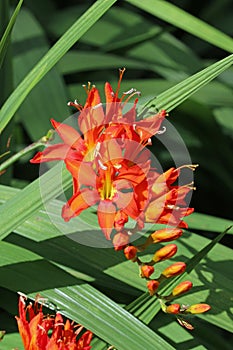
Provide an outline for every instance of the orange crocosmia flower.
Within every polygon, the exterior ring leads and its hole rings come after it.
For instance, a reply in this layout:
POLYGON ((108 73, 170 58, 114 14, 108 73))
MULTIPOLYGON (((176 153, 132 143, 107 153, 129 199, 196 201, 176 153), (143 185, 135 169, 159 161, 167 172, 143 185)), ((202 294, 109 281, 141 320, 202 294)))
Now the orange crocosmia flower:
POLYGON ((62 215, 66 222, 73 217, 79 215, 82 211, 90 206, 98 204, 97 212, 99 224, 108 240, 113 227, 119 230, 123 229, 124 225, 128 220, 128 216, 137 221, 138 228, 142 228, 144 224, 144 216, 143 212, 148 201, 148 187, 147 176, 150 171, 150 155, 145 146, 151 143, 150 137, 158 132, 161 124, 166 115, 165 110, 143 120, 136 120, 136 106, 138 99, 134 100, 133 105, 125 111, 126 106, 132 98, 139 94, 134 88, 119 96, 121 82, 125 69, 121 70, 117 88, 115 93, 108 81, 105 86, 106 107, 101 104, 99 92, 95 86, 85 88, 87 93, 87 99, 85 105, 81 106, 77 101, 68 103, 80 111, 78 118, 79 132, 71 126, 51 120, 52 124, 62 141, 58 144, 49 146, 42 152, 38 152, 30 162, 39 163, 56 160, 63 160, 73 179, 73 195, 63 208, 62 215))
POLYGON ((128 220, 128 216, 137 221, 137 219, 143 210, 148 197, 147 184, 147 165, 145 170, 137 164, 126 161, 121 154, 121 150, 114 139, 108 142, 108 154, 112 155, 110 148, 114 148, 115 159, 111 155, 109 161, 107 155, 102 154, 99 160, 99 166, 96 171, 91 167, 86 166, 85 163, 80 166, 78 174, 78 181, 81 189, 75 193, 68 201, 63 208, 62 215, 65 221, 69 221, 73 217, 77 216, 85 209, 93 205, 98 204, 97 211, 98 222, 106 238, 109 240, 113 227, 120 230, 128 220), (142 183, 144 186, 144 192, 141 191, 142 183), (106 160, 104 164, 100 159, 106 160))
MULTIPOLYGON (((104 114, 102 108, 94 108, 100 101, 99 92, 94 86, 88 93, 87 101, 84 107, 75 104, 80 110, 80 114, 78 120, 79 128, 81 131, 81 135, 77 130, 70 126, 51 119, 51 123, 63 142, 58 144, 47 146, 43 152, 38 152, 30 162, 33 163, 40 163, 58 160, 63 160, 65 163, 67 168, 73 176, 76 172, 81 162, 85 161, 88 162, 93 160, 95 150, 99 135, 100 135, 104 127, 104 114)), ((78 183, 74 182, 74 191, 78 190, 78 183)))
POLYGON ((80 325, 75 325, 68 320, 64 324, 62 316, 58 313, 56 314, 55 318, 47 315, 45 316, 42 311, 42 307, 38 308, 38 304, 36 301, 34 305, 30 304, 26 307, 25 297, 21 296, 19 298, 19 314, 16 318, 18 324, 19 332, 21 336, 25 350, 90 350, 91 348, 90 343, 92 338, 92 334, 90 331, 86 331, 79 339, 77 337, 84 328, 80 325), (51 333, 49 337, 48 333, 51 333))
POLYGON ((194 188, 190 185, 186 185, 180 186, 172 185, 177 179, 180 173, 180 169, 171 168, 166 172, 160 175, 151 172, 151 177, 149 190, 150 196, 147 206, 145 210, 145 222, 151 222, 165 224, 172 226, 177 226, 183 228, 188 228, 187 224, 182 220, 182 218, 191 214, 195 210, 192 208, 188 208, 185 199, 186 195, 194 188))

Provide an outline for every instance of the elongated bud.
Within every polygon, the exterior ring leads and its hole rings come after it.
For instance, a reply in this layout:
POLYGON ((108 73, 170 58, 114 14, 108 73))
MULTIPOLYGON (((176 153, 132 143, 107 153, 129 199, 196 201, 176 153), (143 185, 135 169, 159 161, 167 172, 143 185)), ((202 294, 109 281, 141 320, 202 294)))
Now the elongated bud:
POLYGON ((194 304, 188 307, 185 311, 185 313, 198 314, 206 312, 211 309, 211 306, 207 304, 201 303, 199 304, 194 304))
POLYGON ((189 291, 192 287, 193 285, 191 281, 184 281, 179 284, 173 289, 172 294, 174 296, 178 296, 189 291))
POLYGON ((180 237, 182 234, 182 230, 180 229, 162 229, 156 231, 149 236, 145 244, 148 245, 153 244, 151 243, 166 242, 171 241, 176 239, 180 237))
POLYGON ((130 260, 134 260, 136 258, 137 254, 137 248, 134 246, 127 246, 124 250, 124 252, 126 259, 130 260))
POLYGON ((154 267, 149 265, 143 265, 141 268, 141 277, 144 278, 149 278, 152 274, 154 271, 154 267))
POLYGON ((181 274, 185 271, 186 267, 186 264, 183 262, 177 262, 169 266, 162 272, 161 276, 168 278, 177 276, 177 275, 181 274))
POLYGON ((153 259, 154 263, 168 259, 175 255, 177 251, 177 246, 174 244, 168 244, 157 251, 154 255, 152 261, 153 259))
POLYGON ((156 280, 149 280, 147 283, 147 287, 151 296, 154 295, 158 288, 160 283, 156 280))
POLYGON ((116 251, 121 250, 125 248, 129 242, 129 235, 125 232, 124 231, 122 232, 116 233, 114 237, 113 236, 113 241, 112 241, 114 248, 116 251))
POLYGON ((164 312, 174 314, 179 314, 180 310, 180 304, 172 304, 166 307, 166 311, 164 312))

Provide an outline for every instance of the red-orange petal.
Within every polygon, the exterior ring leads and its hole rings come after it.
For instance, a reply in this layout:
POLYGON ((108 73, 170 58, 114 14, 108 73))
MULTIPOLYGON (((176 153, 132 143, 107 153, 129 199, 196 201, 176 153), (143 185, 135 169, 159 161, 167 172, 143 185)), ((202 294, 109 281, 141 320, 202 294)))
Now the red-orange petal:
POLYGON ((53 119, 51 119, 51 122, 53 126, 56 130, 59 135, 64 142, 66 144, 71 147, 76 148, 76 144, 77 146, 79 142, 83 143, 83 140, 80 135, 79 132, 72 127, 66 124, 60 123, 56 121, 53 119))
POLYGON ((41 152, 39 152, 29 161, 32 163, 39 163, 51 161, 60 160, 64 160, 67 156, 70 150, 70 147, 64 144, 58 144, 47 147, 44 151, 41 152))
POLYGON ((99 199, 98 193, 96 191, 92 191, 88 189, 86 189, 81 192, 79 192, 73 195, 69 200, 63 207, 62 212, 62 216, 65 221, 69 221, 72 218, 79 215, 82 211, 95 204, 96 204, 99 199))
POLYGON ((116 208, 114 204, 109 200, 101 200, 98 206, 98 212, 97 210, 98 220, 99 224, 107 240, 110 240, 110 236, 114 225, 114 223, 116 212, 116 208))

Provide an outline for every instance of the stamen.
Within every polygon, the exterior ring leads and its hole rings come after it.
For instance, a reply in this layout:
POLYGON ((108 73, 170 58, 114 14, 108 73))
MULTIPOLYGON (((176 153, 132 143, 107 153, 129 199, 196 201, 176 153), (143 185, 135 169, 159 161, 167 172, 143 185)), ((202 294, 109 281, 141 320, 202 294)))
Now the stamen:
MULTIPOLYGON (((136 89, 131 95, 130 94, 126 100, 125 100, 122 108, 126 105, 131 98, 136 95, 141 96, 141 92, 140 91, 136 91, 136 89)), ((121 99, 122 102, 122 98, 126 95, 123 95, 121 99)))
MULTIPOLYGON (((91 89, 91 82, 88 82, 87 87, 84 83, 82 86, 87 94, 88 95, 91 89)), ((95 87, 94 84, 93 87, 95 87)))
POLYGON ((151 145, 152 145, 152 141, 150 137, 147 141, 148 143, 146 144, 151 145))
POLYGON ((102 103, 100 103, 96 105, 91 108, 96 109, 102 106, 102 103))
POLYGON ((193 186, 194 182, 193 181, 189 183, 181 186, 179 187, 185 187, 190 189, 191 190, 196 190, 196 187, 193 186))
POLYGON ((98 161, 99 165, 102 170, 106 170, 109 168, 103 164, 99 158, 98 161))
POLYGON ((166 204, 166 208, 172 210, 177 210, 177 211, 181 208, 179 206, 175 206, 175 205, 168 204, 167 206, 166 204))
POLYGON ((59 322, 55 324, 56 328, 58 326, 64 326, 64 323, 60 322, 59 322))
POLYGON ((94 157, 97 157, 99 154, 100 146, 100 142, 98 142, 95 148, 94 153, 94 157))
POLYGON ((193 164, 195 165, 190 164, 186 165, 183 165, 176 169, 179 170, 180 170, 184 168, 187 168, 193 171, 197 170, 195 169, 200 165, 198 164, 193 164))
POLYGON ((81 111, 83 108, 83 106, 76 101, 78 100, 76 100, 73 102, 70 101, 66 104, 69 106, 75 107, 77 110, 81 111))
POLYGON ((18 291, 17 293, 21 296, 27 300, 27 295, 22 292, 18 291))
POLYGON ((157 131, 157 133, 155 133, 160 135, 166 132, 166 127, 164 126, 163 125, 162 130, 157 131))
POLYGON ((121 68, 123 69, 119 69, 119 78, 117 87, 115 95, 116 99, 117 98, 119 93, 121 81, 122 81, 123 75, 126 69, 127 68, 121 68))
POLYGON ((114 164, 114 168, 119 169, 123 166, 120 164, 114 164))
POLYGON ((38 325, 38 329, 39 327, 42 331, 46 332, 44 327, 39 324, 38 325))
POLYGON ((123 96, 124 95, 133 94, 131 93, 136 92, 136 89, 135 88, 131 88, 131 89, 125 92, 123 92, 123 96))

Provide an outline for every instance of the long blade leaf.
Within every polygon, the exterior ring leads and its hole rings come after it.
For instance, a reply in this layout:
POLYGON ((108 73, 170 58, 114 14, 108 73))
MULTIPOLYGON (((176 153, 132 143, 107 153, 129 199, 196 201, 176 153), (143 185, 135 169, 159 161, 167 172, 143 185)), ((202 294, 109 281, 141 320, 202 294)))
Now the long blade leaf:
POLYGON ((2 37, 0 43, 0 69, 2 64, 6 53, 10 38, 10 35, 13 28, 19 12, 23 2, 23 0, 20 0, 14 12, 2 37))
POLYGON ((167 1, 162 0, 127 0, 127 1, 145 11, 173 25, 214 45, 231 53, 233 52, 233 39, 219 30, 206 23, 200 19, 186 12, 180 8, 174 5, 167 1))
POLYGON ((97 0, 65 33, 54 45, 22 81, 7 100, 0 111, 0 133, 1 133, 21 104, 32 89, 59 60, 78 40, 116 1, 117 0, 97 0))
POLYGON ((168 89, 155 98, 150 100, 143 106, 142 113, 148 109, 151 109, 150 113, 151 112, 155 111, 155 108, 160 109, 164 108, 168 111, 170 111, 179 105, 202 87, 207 84, 228 68, 233 64, 233 53, 225 58, 217 62, 193 75, 172 87, 168 89))

